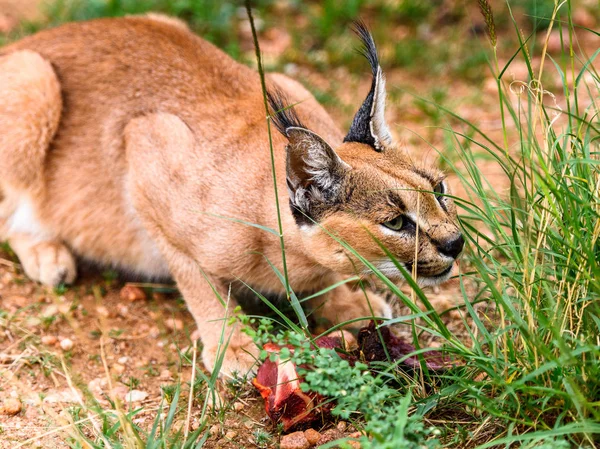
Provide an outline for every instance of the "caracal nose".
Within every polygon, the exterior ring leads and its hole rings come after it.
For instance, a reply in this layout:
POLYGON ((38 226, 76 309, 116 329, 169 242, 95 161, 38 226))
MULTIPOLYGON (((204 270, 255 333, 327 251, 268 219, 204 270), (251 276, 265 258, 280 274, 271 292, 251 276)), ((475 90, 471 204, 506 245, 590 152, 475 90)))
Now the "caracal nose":
POLYGON ((456 259, 462 251, 464 247, 464 239, 461 233, 457 237, 453 238, 446 241, 437 245, 439 252, 449 257, 456 259))

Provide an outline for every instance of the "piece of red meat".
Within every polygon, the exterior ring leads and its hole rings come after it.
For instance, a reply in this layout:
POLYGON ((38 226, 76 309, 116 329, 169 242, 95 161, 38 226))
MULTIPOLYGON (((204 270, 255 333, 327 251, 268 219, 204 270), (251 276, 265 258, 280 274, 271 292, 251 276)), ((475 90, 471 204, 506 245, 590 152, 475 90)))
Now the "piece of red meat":
MULTIPOLYGON (((265 402, 265 407, 268 415, 275 422, 281 422, 285 432, 293 427, 312 422, 329 413, 333 405, 322 396, 313 392, 304 393, 301 389, 300 384, 301 380, 298 375, 294 363, 288 360, 284 361, 278 358, 274 362, 267 358, 260 367, 252 384, 258 389, 265 402)), ((269 343, 263 347, 270 353, 280 353, 281 346, 269 343)))
MULTIPOLYGON (((335 403, 316 393, 302 391, 300 385, 302 381, 294 364, 290 360, 283 361, 278 358, 273 361, 267 358, 259 368, 253 383, 264 399, 268 416, 276 423, 282 423, 285 431, 310 423, 328 416, 335 403)), ((389 327, 383 326, 378 329, 372 320, 369 325, 360 330, 358 336, 358 348, 350 352, 338 351, 339 355, 352 363, 361 360, 367 362, 388 360, 387 353, 391 360, 399 360, 416 351, 414 347, 392 333, 389 327)), ((450 362, 437 351, 421 354, 427 367, 431 371, 442 370, 450 366, 450 362)), ((344 347, 342 339, 338 337, 320 337, 315 342, 317 346, 332 349, 340 349, 344 347)), ((410 356, 403 360, 402 364, 411 369, 419 368, 420 364, 418 356, 410 356)), ((267 352, 278 354, 282 348, 278 345, 269 343, 263 346, 267 352)), ((291 352, 294 349, 288 346, 291 352)))
MULTIPOLYGON (((404 358, 406 358, 400 363, 412 369, 420 367, 419 357, 415 355, 407 357, 406 356, 415 352, 416 348, 402 339, 393 334, 389 326, 382 326, 378 328, 375 322, 371 321, 369 325, 361 329, 358 334, 358 344, 361 355, 366 362, 381 361, 388 361, 388 356, 393 362, 404 358)), ((429 371, 438 371, 446 369, 452 363, 438 351, 427 351, 429 352, 420 353, 429 371)))

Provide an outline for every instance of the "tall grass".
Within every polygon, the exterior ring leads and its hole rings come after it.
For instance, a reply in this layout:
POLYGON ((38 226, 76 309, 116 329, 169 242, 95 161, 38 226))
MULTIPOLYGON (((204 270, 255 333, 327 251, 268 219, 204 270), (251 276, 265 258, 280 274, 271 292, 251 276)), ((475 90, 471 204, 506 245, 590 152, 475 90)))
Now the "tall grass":
POLYGON ((571 2, 555 3, 539 54, 532 55, 514 17, 513 22, 519 41, 518 50, 505 66, 500 66, 495 49, 499 39, 495 32, 492 8, 487 1, 480 1, 492 47, 491 68, 497 80, 499 112, 502 118, 502 131, 499 141, 471 122, 450 111, 441 109, 456 126, 446 128, 448 148, 440 152, 451 170, 459 176, 468 198, 454 198, 461 210, 460 222, 470 246, 466 258, 472 270, 459 275, 464 301, 463 318, 474 325, 469 341, 461 341, 449 331, 417 285, 405 274, 415 294, 410 298, 344 242, 339 242, 364 263, 422 322, 413 326, 417 348, 419 333, 430 333, 445 340, 445 346, 462 365, 442 376, 443 382, 425 388, 419 375, 411 381, 400 375, 396 380, 418 392, 415 405, 436 415, 436 407, 451 414, 442 416, 446 422, 447 441, 490 447, 565 447, 571 446, 596 447, 600 440, 600 103, 600 78, 593 64, 600 51, 586 57, 575 49, 571 2), (555 24, 562 25, 565 58, 560 64, 547 53, 547 44, 555 24), (478 423, 469 438, 451 438, 458 427, 451 419, 458 409, 478 423), (483 159, 493 160, 502 173, 505 190, 486 177, 477 164, 483 159), (509 82, 503 79, 509 64, 519 60, 528 66, 528 80, 509 82), (561 80, 560 91, 552 93, 542 83, 551 76, 561 80), (483 301, 492 305, 492 312, 486 317, 477 312, 474 304, 483 301), (427 312, 418 314, 415 297, 424 304, 427 312), (475 296, 466 295, 467 285, 477 285, 475 296))
MULTIPOLYGON (((445 160, 459 176, 468 195, 467 199, 455 198, 462 210, 460 221, 470 245, 467 257, 474 270, 460 275, 461 286, 468 283, 480 285, 476 299, 489 301, 495 308, 494 317, 486 322, 475 312, 472 300, 465 295, 465 313, 476 326, 469 351, 453 350, 466 364, 461 376, 449 375, 450 384, 439 393, 463 404, 476 416, 494 423, 498 430, 492 439, 481 447, 527 441, 542 437, 565 436, 572 444, 592 446, 598 445, 600 430, 600 167, 599 77, 593 63, 599 52, 581 60, 572 39, 572 23, 568 36, 563 36, 569 57, 560 65, 545 52, 552 27, 558 21, 561 5, 563 21, 570 23, 572 10, 569 2, 555 6, 536 68, 523 39, 516 57, 527 64, 530 80, 508 83, 502 77, 507 67, 499 68, 495 50, 491 65, 498 80, 498 106, 506 116, 502 128, 503 142, 497 142, 474 124, 452 114, 452 119, 461 121, 460 130, 448 129, 448 153, 457 154, 457 160, 445 160), (504 174, 507 188, 501 192, 477 167, 482 153, 493 160, 504 174), (562 81, 563 106, 542 84, 543 74, 551 69, 562 81)), ((493 25, 490 9, 483 8, 487 20, 493 25)))

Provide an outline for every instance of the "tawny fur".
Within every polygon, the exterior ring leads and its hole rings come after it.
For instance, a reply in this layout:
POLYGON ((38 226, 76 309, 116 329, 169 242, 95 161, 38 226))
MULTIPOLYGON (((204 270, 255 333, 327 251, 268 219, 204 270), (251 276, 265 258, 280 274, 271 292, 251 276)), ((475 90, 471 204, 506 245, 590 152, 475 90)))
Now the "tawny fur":
MULTIPOLYGON (((77 272, 72 254, 153 278, 174 277, 198 325, 204 347, 203 362, 212 370, 226 317, 237 303, 229 294, 229 284, 238 278, 263 291, 282 294, 284 287, 266 260, 283 270, 278 236, 227 218, 278 229, 264 107, 258 74, 187 30, 181 23, 160 17, 127 17, 66 25, 39 33, 0 49, 0 236, 8 240, 31 278, 50 285, 73 281, 77 272)), ((394 276, 399 276, 371 236, 379 238, 402 262, 414 262, 415 238, 395 235, 380 225, 399 211, 384 192, 394 192, 415 216, 422 231, 418 256, 423 277, 434 276, 453 262, 438 252, 434 243, 457 236, 454 205, 442 209, 430 192, 439 173, 431 169, 425 177, 396 151, 376 152, 363 143, 342 143, 343 135, 317 101, 298 83, 280 74, 268 75, 268 84, 285 92, 307 127, 333 146, 350 171, 342 188, 346 198, 319 223, 394 276)), ((298 226, 287 205, 285 137, 273 131, 275 161, 291 287, 296 291, 316 291, 364 269, 320 226, 298 226)), ((380 296, 343 286, 311 302, 317 316, 333 324, 358 317, 389 315, 389 307, 380 296)), ((246 371, 253 365, 256 348, 238 328, 225 327, 226 340, 231 335, 222 372, 246 371)))

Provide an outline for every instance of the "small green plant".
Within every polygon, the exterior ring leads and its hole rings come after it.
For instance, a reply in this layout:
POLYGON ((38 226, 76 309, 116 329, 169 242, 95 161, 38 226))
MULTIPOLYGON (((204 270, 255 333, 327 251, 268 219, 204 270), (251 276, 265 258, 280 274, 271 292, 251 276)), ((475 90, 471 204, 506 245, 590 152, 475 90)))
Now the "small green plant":
POLYGON ((135 389, 140 386, 140 381, 137 377, 130 376, 126 379, 121 379, 122 383, 127 386, 131 389, 135 389))
POLYGON ((268 447, 269 443, 272 441, 273 437, 271 433, 263 429, 256 429, 253 433, 254 443, 260 448, 264 448, 268 447))
POLYGON ((149 361, 148 363, 140 368, 141 369, 145 372, 147 376, 152 377, 156 377, 160 374, 158 370, 152 361, 149 361))
POLYGON ((167 404, 172 404, 174 398, 179 388, 179 384, 164 384, 160 386, 162 394, 162 395, 167 404))

